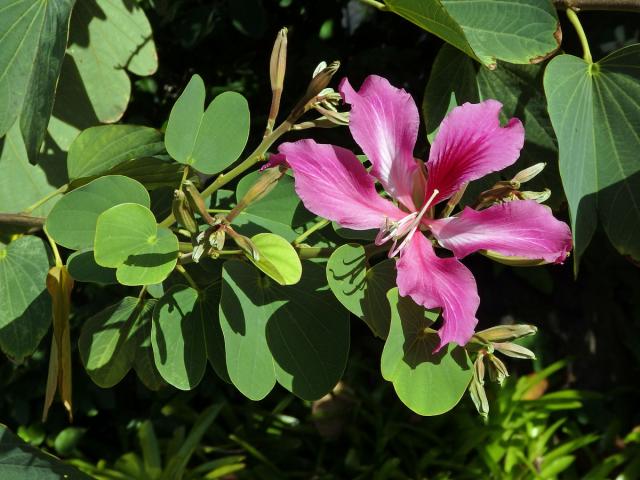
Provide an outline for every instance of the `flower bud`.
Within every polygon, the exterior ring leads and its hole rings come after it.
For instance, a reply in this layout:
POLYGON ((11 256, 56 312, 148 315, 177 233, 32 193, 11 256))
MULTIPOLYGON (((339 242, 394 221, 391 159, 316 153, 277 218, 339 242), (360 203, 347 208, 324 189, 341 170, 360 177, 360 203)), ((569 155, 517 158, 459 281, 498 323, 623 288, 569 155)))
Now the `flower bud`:
POLYGON ((535 360, 536 358, 534 353, 530 350, 522 346, 515 343, 507 342, 500 343, 494 343, 493 345, 495 349, 503 354, 513 358, 526 359, 535 360))
POLYGON ((309 84, 305 93, 295 106, 287 119, 292 123, 308 110, 308 103, 315 99, 327 86, 338 69, 340 65, 340 61, 334 61, 319 72, 314 76, 309 84))
POLYGON ((516 188, 519 188, 520 184, 524 183, 529 181, 542 172, 547 163, 541 162, 527 168, 519 172, 513 177, 512 182, 518 185, 516 188))
POLYGON ((249 189, 238 203, 226 216, 226 221, 230 222, 249 205, 259 200, 268 194, 274 188, 285 173, 286 169, 272 168, 264 171, 253 185, 249 189))
POLYGON ((469 389, 469 392, 473 402, 478 412, 483 418, 487 418, 489 411, 489 405, 484 386, 484 353, 479 353, 474 363, 474 370, 469 389))
POLYGON ((551 195, 551 190, 546 188, 543 192, 524 191, 520 192, 519 197, 523 200, 533 200, 538 203, 542 203, 549 199, 551 195))
POLYGON ((214 219, 210 215, 207 210, 204 200, 195 186, 192 182, 187 180, 183 183, 183 187, 186 197, 187 201, 193 212, 197 212, 209 225, 215 225, 214 219))
POLYGON ((501 325, 489 328, 485 330, 476 333, 476 335, 489 342, 501 342, 514 340, 537 333, 537 327, 525 324, 520 324, 516 325, 501 325))
POLYGON ((226 228, 227 233, 229 234, 236 244, 246 255, 251 257, 256 262, 260 260, 260 255, 258 249, 248 237, 241 235, 236 232, 228 225, 226 228))
POLYGON ((274 92, 278 90, 282 91, 285 77, 287 53, 287 28, 282 28, 278 33, 273 47, 270 62, 270 79, 272 91, 274 92))
POLYGON ((489 353, 487 356, 489 360, 489 369, 490 379, 502 385, 504 381, 509 375, 508 371, 505 364, 497 357, 489 353))
POLYGON ((534 259, 521 257, 509 256, 505 256, 493 251, 489 250, 479 250, 479 253, 499 263, 511 266, 523 267, 538 266, 547 264, 548 262, 543 259, 534 259))
POLYGON ((198 226, 193 213, 186 199, 186 197, 183 191, 176 189, 174 192, 174 197, 172 203, 172 212, 177 221, 187 229, 191 234, 198 233, 198 226))

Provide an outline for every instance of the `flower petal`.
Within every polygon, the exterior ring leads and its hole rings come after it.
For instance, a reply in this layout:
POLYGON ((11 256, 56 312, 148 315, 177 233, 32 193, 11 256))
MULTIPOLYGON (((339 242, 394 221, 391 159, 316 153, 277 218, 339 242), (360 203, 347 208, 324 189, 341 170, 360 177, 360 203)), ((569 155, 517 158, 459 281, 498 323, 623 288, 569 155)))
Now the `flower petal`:
POLYGON ((368 174, 365 168, 350 150, 327 144, 318 144, 312 140, 302 140, 292 143, 286 143, 279 146, 279 151, 286 156, 286 161, 294 173, 296 191, 308 210, 320 216, 338 222, 341 226, 356 230, 362 230, 380 228, 386 217, 396 221, 406 215, 389 201, 381 197, 376 191, 374 178, 368 174))
POLYGON ((425 198, 429 198, 435 189, 440 190, 435 202, 449 198, 465 183, 482 177, 491 172, 502 170, 516 161, 524 144, 525 131, 521 121, 513 117, 504 128, 500 126, 499 114, 502 107, 501 103, 495 100, 487 100, 478 104, 467 103, 453 109, 442 122, 432 146, 427 164, 428 176, 428 186, 425 198))
POLYGON ((419 127, 419 114, 413 98, 405 90, 394 87, 385 78, 373 75, 366 78, 359 91, 355 91, 346 78, 342 80, 339 90, 346 102, 351 105, 349 127, 352 135, 372 164, 371 174, 379 179, 386 191, 393 197, 411 209, 415 209, 412 197, 414 177, 417 166, 413 154, 419 127))
POLYGON ((288 168, 285 155, 279 153, 277 154, 270 154, 267 161, 260 169, 261 172, 267 169, 282 165, 288 168))
POLYGON ((567 224, 555 218, 548 207, 531 200, 517 200, 501 204, 497 204, 478 212, 468 207, 463 210, 459 216, 429 221, 431 230, 442 246, 452 251, 456 257, 461 258, 478 250, 492 250, 502 255, 543 260, 550 263, 560 263, 565 260, 572 246, 571 232, 567 224))
POLYGON ((441 258, 436 255, 430 242, 421 234, 416 234, 404 250, 397 264, 397 283, 400 295, 409 296, 417 303, 429 309, 442 308, 443 325, 439 331, 440 343, 438 350, 451 341, 460 345, 465 345, 473 335, 477 320, 475 316, 480 301, 475 280, 471 272, 455 258, 441 258))

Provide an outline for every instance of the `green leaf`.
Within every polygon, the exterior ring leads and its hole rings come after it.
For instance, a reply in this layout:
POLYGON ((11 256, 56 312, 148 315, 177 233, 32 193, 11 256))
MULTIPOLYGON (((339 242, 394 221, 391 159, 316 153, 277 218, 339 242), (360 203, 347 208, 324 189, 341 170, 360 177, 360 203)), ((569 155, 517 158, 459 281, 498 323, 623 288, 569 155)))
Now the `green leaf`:
POLYGON ((127 161, 118 165, 107 172, 110 175, 123 175, 134 179, 141 183, 149 190, 153 190, 164 187, 170 187, 174 188, 179 185, 183 174, 184 166, 180 164, 160 158, 154 157, 142 157, 127 161))
POLYGON ((152 128, 132 125, 108 125, 89 128, 82 132, 71 145, 68 155, 67 164, 69 178, 73 179, 101 174, 123 163, 136 158, 152 156, 163 152, 164 148, 160 132, 152 128))
POLYGON ((105 176, 94 180, 68 193, 62 197, 47 217, 46 226, 48 233, 58 244, 71 249, 93 248, 97 220, 102 213, 114 206, 124 203, 135 203, 146 207, 150 206, 149 195, 144 187, 136 181, 124 176, 105 176))
POLYGON ((457 404, 468 387, 472 374, 471 363, 464 349, 450 344, 442 348, 437 354, 432 353, 440 341, 436 332, 428 328, 437 318, 438 314, 424 309, 416 304, 408 297, 400 297, 396 288, 388 292, 387 297, 391 306, 391 325, 381 358, 381 371, 384 378, 393 383, 395 391, 402 402, 417 414, 428 416, 441 414, 450 410, 457 404))
POLYGON ((194 75, 172 109, 166 129, 165 142, 168 153, 180 163, 191 165, 202 173, 211 174, 217 173, 236 161, 242 152, 248 139, 250 118, 247 101, 241 94, 234 92, 225 92, 217 96, 205 110, 205 86, 200 76, 194 75))
POLYGON ((168 228, 158 226, 152 212, 140 204, 126 203, 115 206, 104 212, 98 218, 95 234, 94 257, 99 266, 117 268, 116 275, 119 282, 125 285, 147 285, 161 282, 172 272, 177 262, 178 252, 178 239, 168 228))
POLYGON ((151 338, 156 367, 161 375, 168 383, 181 390, 190 390, 196 387, 203 378, 207 362, 207 355, 205 337, 204 323, 213 320, 206 315, 208 309, 203 306, 206 296, 201 298, 196 290, 184 285, 175 285, 169 289, 159 301, 154 309, 151 338))
POLYGON ((32 354, 49 328, 51 321, 51 300, 46 288, 46 280, 49 267, 48 255, 42 239, 32 236, 24 236, 12 242, 4 248, 0 245, 0 348, 17 362, 21 362, 23 358, 32 354))
POLYGON ((345 244, 334 251, 329 259, 326 268, 326 275, 329 286, 336 297, 350 312, 364 320, 375 335, 384 339, 388 335, 391 313, 386 297, 387 292, 396 285, 396 278, 395 261, 387 259, 379 263, 372 268, 367 268, 367 261, 364 246, 353 244, 345 244))
POLYGON ((85 369, 94 382, 102 388, 110 388, 119 383, 130 370, 136 357, 142 338, 140 334, 143 328, 149 324, 152 310, 157 302, 153 299, 147 300, 131 297, 125 297, 116 304, 108 307, 85 322, 82 328, 78 342, 78 347, 85 369))
MULTIPOLYGON (((285 225, 291 229, 304 226, 316 220, 317 217, 305 209, 294 188, 295 183, 292 177, 285 175, 280 179, 275 187, 266 195, 258 201, 253 203, 246 207, 243 213, 262 218, 285 225)), ((236 190, 236 200, 240 201, 260 176, 261 172, 256 171, 244 176, 238 183, 236 190)))
POLYGON ((640 96, 640 43, 618 50, 592 65, 579 58, 568 55, 561 55, 550 62, 545 73, 544 85, 548 100, 550 117, 558 139, 560 156, 560 171, 570 211, 574 243, 574 271, 578 271, 579 261, 594 234, 599 217, 611 242, 621 254, 640 260, 640 139, 640 110, 638 100, 640 96))
POLYGON ((0 425, 0 477, 4 480, 59 480, 63 479, 70 480, 90 480, 88 476, 82 473, 53 456, 27 444, 15 435, 5 425, 0 425))
POLYGON ((296 251, 288 241, 277 235, 270 233, 261 233, 254 236, 251 240, 259 252, 259 258, 256 262, 248 253, 247 256, 254 265, 281 285, 291 285, 296 283, 300 280, 302 272, 302 266, 300 260, 296 251))
POLYGON ((542 83, 543 65, 519 65, 502 63, 499 68, 493 71, 480 67, 463 53, 448 45, 444 45, 436 56, 425 91, 422 107, 429 140, 433 143, 438 127, 447 113, 454 107, 467 102, 476 103, 490 99, 497 99, 504 105, 500 117, 503 123, 513 117, 519 118, 525 126, 525 144, 518 161, 512 166, 500 172, 492 174, 470 184, 463 199, 462 204, 474 203, 481 192, 490 188, 497 181, 511 178, 519 171, 538 162, 546 162, 547 166, 543 172, 524 186, 526 190, 541 191, 549 187, 553 193, 549 205, 556 207, 563 203, 562 187, 558 179, 557 150, 555 135, 547 111, 547 106, 542 83))
POLYGON ((26 141, 27 151, 32 155, 36 154, 43 140, 45 131, 53 106, 55 90, 65 51, 69 19, 74 0, 61 0, 57 2, 25 0, 0 0, 0 136, 4 135, 20 116, 21 129, 26 141))
POLYGON ((151 75, 157 70, 157 55, 150 25, 142 8, 134 3, 124 0, 84 0, 78 2, 72 16, 68 53, 73 58, 87 95, 99 120, 103 123, 113 123, 120 119, 128 104, 131 90, 131 84, 125 68, 136 75, 151 75))
POLYGON ((115 284, 117 282, 115 269, 106 268, 99 265, 95 262, 93 250, 86 249, 75 252, 68 257, 67 262, 67 269, 74 280, 81 282, 96 283, 102 285, 115 284))
POLYGON ((497 60, 520 64, 537 63, 547 58, 559 48, 560 27, 554 6, 550 0, 521 0, 517 2, 490 0, 385 0, 386 5, 391 10, 424 29, 433 33, 470 56, 479 59, 484 65, 494 68, 497 60))
POLYGON ((201 308, 203 313, 203 324, 207 355, 209 363, 219 377, 227 383, 231 383, 227 370, 224 338, 219 319, 219 307, 221 292, 221 270, 218 269, 216 282, 200 293, 201 308))
POLYGON ((231 380, 241 393, 253 400, 262 399, 270 392, 276 381, 299 397, 309 400, 320 398, 332 389, 341 377, 345 367, 349 346, 349 321, 346 312, 342 313, 334 297, 326 288, 323 267, 311 262, 305 262, 303 278, 294 286, 280 286, 258 272, 243 261, 232 260, 225 263, 223 269, 220 309, 220 320, 224 336, 227 368, 231 380))
MULTIPOLYGON (((19 126, 16 122, 3 139, 0 139, 0 172, 0 211, 8 213, 19 213, 32 205, 56 189, 49 180, 43 168, 39 165, 32 165, 29 160, 19 126)), ((32 211, 34 216, 46 216, 56 202, 52 200, 32 211)))

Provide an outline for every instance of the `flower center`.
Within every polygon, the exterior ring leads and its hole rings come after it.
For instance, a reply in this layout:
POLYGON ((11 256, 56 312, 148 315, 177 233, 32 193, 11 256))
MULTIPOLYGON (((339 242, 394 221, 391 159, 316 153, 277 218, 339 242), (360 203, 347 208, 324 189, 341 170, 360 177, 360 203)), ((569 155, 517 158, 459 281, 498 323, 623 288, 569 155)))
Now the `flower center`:
POLYGON ((376 245, 380 245, 390 240, 394 240, 388 255, 390 259, 401 252, 411 240, 413 236, 418 229, 421 221, 436 197, 439 193, 438 189, 434 189, 433 193, 423 206, 419 212, 413 212, 398 221, 392 221, 387 217, 375 240, 376 245), (399 245, 396 243, 404 237, 399 245))

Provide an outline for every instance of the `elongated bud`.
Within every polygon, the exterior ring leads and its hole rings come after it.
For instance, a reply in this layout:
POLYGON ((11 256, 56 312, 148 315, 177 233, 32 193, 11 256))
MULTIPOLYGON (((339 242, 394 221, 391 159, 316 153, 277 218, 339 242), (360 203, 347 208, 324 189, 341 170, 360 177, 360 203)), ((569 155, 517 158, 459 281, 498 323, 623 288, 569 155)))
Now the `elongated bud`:
POLYGON ((547 163, 541 162, 527 168, 519 172, 513 177, 512 182, 518 185, 516 188, 519 188, 520 184, 524 183, 529 181, 542 172, 547 163))
POLYGON ((550 198, 551 194, 551 189, 545 189, 544 191, 538 192, 528 191, 524 191, 520 192, 519 197, 523 200, 533 200, 539 203, 543 203, 550 198))
POLYGON ((476 359, 474 366, 474 370, 469 389, 469 392, 473 402, 478 412, 483 418, 487 418, 489 411, 489 405, 484 386, 484 354, 480 353, 476 359))
POLYGON ((476 333, 476 335, 489 342, 503 342, 517 339, 537 333, 537 327, 526 324, 520 324, 516 325, 499 325, 476 333))
POLYGON ((193 212, 197 212, 209 225, 214 225, 215 223, 214 219, 210 215, 207 210, 204 200, 195 186, 192 182, 187 180, 183 185, 184 191, 188 202, 193 212))
POLYGON ((285 77, 287 53, 287 28, 282 28, 278 33, 275 40, 270 60, 270 78, 272 91, 278 90, 282 91, 285 77))
POLYGON ((308 103, 315 99, 329 84, 333 76, 337 71, 340 65, 340 61, 334 61, 314 76, 309 84, 305 93, 301 99, 297 103, 289 115, 288 120, 293 123, 308 109, 308 103))
POLYGON ((494 343, 493 345, 495 349, 503 354, 513 358, 526 359, 535 360, 536 358, 534 353, 530 350, 522 346, 515 343, 507 342, 500 343, 494 343))
POLYGON ((324 116, 314 122, 318 123, 320 120, 325 119, 334 124, 340 126, 347 126, 349 123, 349 112, 339 112, 332 110, 326 109, 319 105, 315 105, 314 109, 324 116))
POLYGON ((256 182, 251 186, 247 192, 238 203, 226 216, 226 221, 230 222, 249 205, 259 200, 265 196, 276 186, 278 181, 285 173, 286 169, 284 168, 271 168, 264 171, 256 182))
POLYGON ((521 257, 504 256, 496 252, 489 250, 480 250, 479 253, 499 263, 511 266, 522 267, 527 267, 544 265, 550 263, 542 259, 533 259, 521 257))
POLYGON ((279 111, 286 70, 287 48, 287 28, 282 28, 278 33, 274 45, 270 61, 270 78, 272 93, 272 99, 268 118, 264 136, 268 136, 272 131, 279 111))
POLYGON ((312 75, 312 78, 316 77, 319 73, 321 73, 326 67, 327 69, 327 64, 325 61, 321 61, 317 66, 314 71, 312 75))
POLYGON ((192 211, 188 203, 184 192, 176 189, 174 192, 174 197, 172 203, 172 212, 178 223, 182 225, 192 234, 197 233, 198 231, 198 226, 192 211))
POLYGON ((246 255, 250 257, 255 261, 259 261, 260 257, 259 251, 255 245, 248 237, 241 235, 234 231, 231 227, 227 226, 226 231, 236 244, 246 255))
POLYGON ((490 379, 502 385, 504 381, 509 375, 508 371, 505 364, 497 357, 495 355, 489 354, 487 356, 489 360, 489 369, 490 379))

